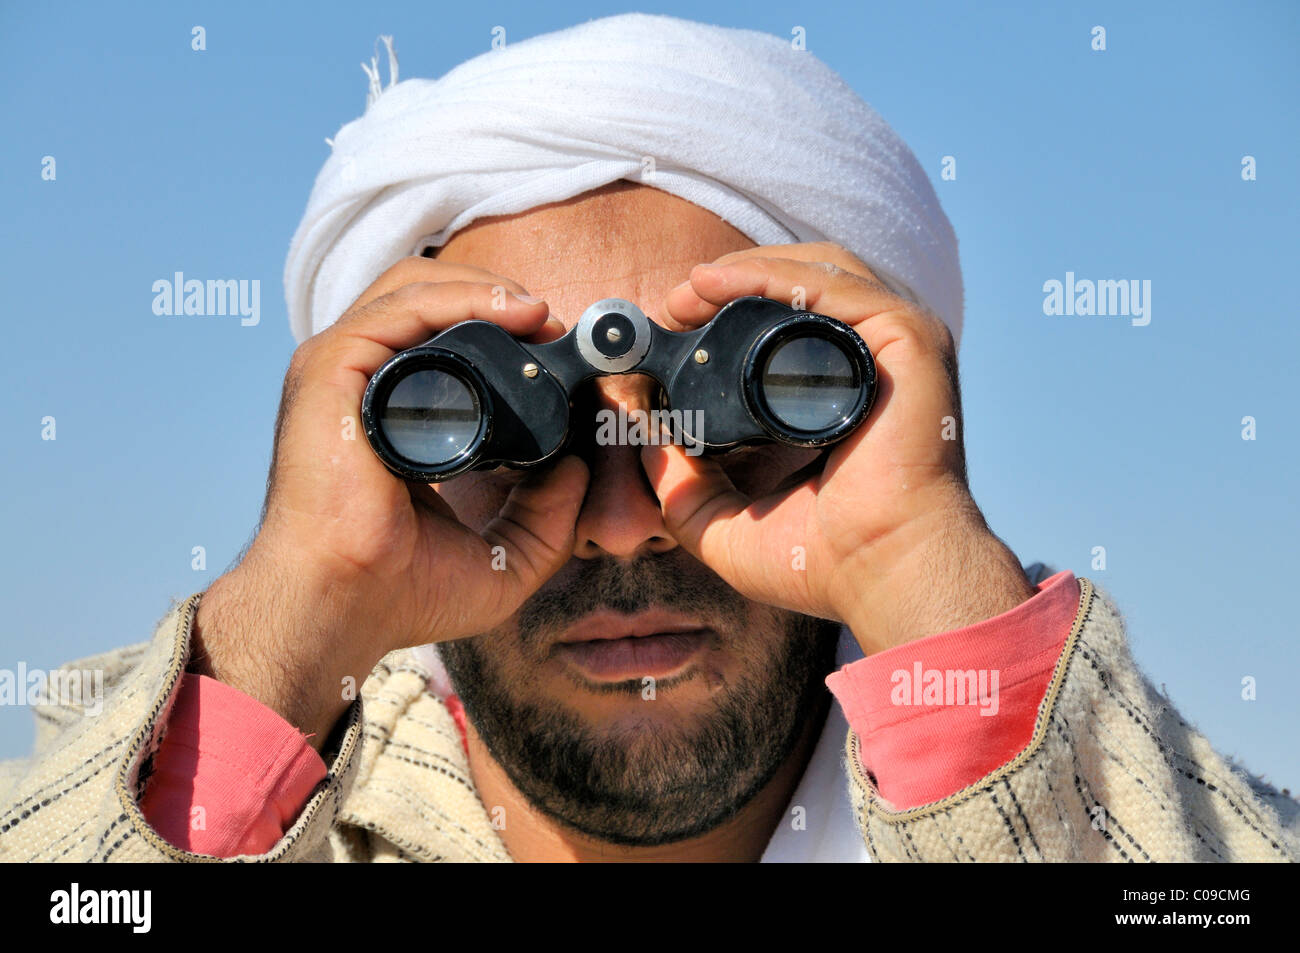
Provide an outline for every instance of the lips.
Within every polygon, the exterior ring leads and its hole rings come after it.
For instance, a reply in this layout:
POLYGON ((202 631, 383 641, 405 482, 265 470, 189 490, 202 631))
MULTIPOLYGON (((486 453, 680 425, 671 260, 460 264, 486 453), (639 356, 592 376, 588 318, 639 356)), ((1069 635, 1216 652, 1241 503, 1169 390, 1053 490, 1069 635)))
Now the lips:
POLYGON ((647 677, 664 678, 680 671, 709 644, 713 631, 683 616, 665 613, 651 612, 632 616, 610 613, 597 614, 570 628, 553 648, 556 657, 582 671, 588 678, 598 681, 617 681, 647 677))

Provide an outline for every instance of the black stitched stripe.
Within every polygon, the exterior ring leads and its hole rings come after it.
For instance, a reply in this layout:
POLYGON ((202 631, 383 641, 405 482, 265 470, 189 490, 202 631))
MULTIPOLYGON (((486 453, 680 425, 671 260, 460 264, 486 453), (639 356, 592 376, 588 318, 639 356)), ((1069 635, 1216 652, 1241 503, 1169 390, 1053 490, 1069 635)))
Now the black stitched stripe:
POLYGON ((71 844, 62 851, 56 859, 60 859, 66 855, 71 851, 85 842, 92 834, 92 832, 88 832, 72 844, 71 844))
POLYGON ((24 811, 14 819, 5 824, 0 826, 0 834, 6 833, 16 827, 20 823, 79 787, 87 783, 106 768, 111 767, 111 762, 98 768, 89 775, 67 788, 24 811))
POLYGON ((868 792, 864 797, 863 802, 858 812, 858 820, 860 829, 864 832, 867 838, 869 850, 874 858, 881 856, 875 844, 870 821, 871 815, 868 809, 871 795, 868 792))
POLYGON ((1011 802, 1034 849, 1042 859, 1047 859, 1037 842, 1028 819, 1021 807, 1008 780, 1004 778, 1003 785, 1005 786, 1011 802))
POLYGON ((99 859, 100 862, 107 862, 109 858, 121 845, 135 834, 135 830, 127 829, 122 834, 104 853, 99 859))
POLYGON ((942 829, 942 827, 938 822, 938 816, 933 814, 932 819, 936 832, 944 845, 951 853, 954 861, 960 862, 960 858, 954 846, 949 842, 942 829))
MULTIPOLYGON (((1112 687, 1106 671, 1100 668, 1092 654, 1088 652, 1086 646, 1081 643, 1080 652, 1093 668, 1107 693, 1111 698, 1151 739, 1162 752, 1166 752, 1194 767, 1200 772, 1205 773, 1204 767, 1166 742, 1144 720, 1137 712, 1121 701, 1121 697, 1112 687)), ((1203 786, 1212 793, 1223 799, 1242 821, 1259 835, 1275 852, 1283 853, 1281 846, 1250 819, 1236 802, 1218 787, 1204 778, 1170 763, 1171 768, 1203 786)), ((1181 726, 1194 730, 1179 718, 1181 726)), ((1263 820, 1256 813, 1256 820, 1263 820)))
POLYGON ((100 834, 99 839, 95 848, 92 852, 92 859, 99 850, 102 849, 109 836, 112 832, 119 824, 128 819, 126 814, 119 814, 100 834))
MULTIPOLYGON (((1115 688, 1108 677, 1108 672, 1100 667, 1082 646, 1081 651, 1089 661, 1112 700, 1147 734, 1159 750, 1191 765, 1203 774, 1207 773, 1203 765, 1163 740, 1158 731, 1144 716, 1140 705, 1133 703, 1127 695, 1115 688)), ((1208 790, 1218 793, 1231 804, 1244 821, 1280 851, 1281 847, 1274 842, 1259 828, 1254 825, 1226 794, 1221 793, 1217 786, 1170 763, 1171 768, 1204 785, 1208 790)), ((1193 732, 1197 730, 1176 714, 1175 709, 1169 708, 1165 711, 1172 716, 1179 726, 1193 732)), ((1256 814, 1256 820, 1263 820, 1256 814)))
MULTIPOLYGON (((373 785, 376 789, 395 796, 409 805, 415 807, 417 815, 432 828, 445 836, 449 825, 482 849, 485 856, 492 857, 498 855, 503 845, 493 845, 486 843, 465 827, 454 820, 434 803, 414 796, 407 790, 381 785, 377 783, 373 785), (428 808, 436 818, 420 810, 421 806, 428 808)), ((467 850, 467 845, 462 842, 459 846, 467 850)))
MULTIPOLYGON (((1059 719, 1054 719, 1053 724, 1070 751, 1075 772, 1076 786, 1082 797, 1082 791, 1079 787, 1079 777, 1083 769, 1078 759, 1078 743, 1073 730, 1059 719)), ((1101 831, 1112 843, 1119 844, 1110 836, 1109 827, 1114 826, 1147 861, 1151 860, 1150 855, 1126 830, 1120 821, 1105 806, 1101 805, 1106 813, 1106 829, 1101 831)), ((1090 722, 1088 728, 1090 736, 1100 745, 1100 740, 1092 729, 1095 722, 1090 722)), ((1091 817, 1092 807, 1086 807, 1085 815, 1091 817)), ((1101 804, 1094 797, 1094 804, 1101 804)), ((1092 797, 1090 790, 1088 796, 1092 797)), ((1127 855, 1121 848, 1121 852, 1127 855)))
POLYGON ((1050 778, 1050 774, 1044 766, 1041 760, 1039 760, 1037 766, 1050 797, 1051 802, 1058 816, 1058 819, 1063 829, 1067 828, 1067 824, 1061 812, 1061 805, 1054 789, 1051 784, 1050 778))
POLYGON ((1027 858, 1022 848, 1019 835, 1001 806, 995 793, 990 788, 989 795, 999 815, 1003 821, 1012 838, 1014 844, 1016 848, 1018 857, 1021 862, 1027 862, 1027 858))
POLYGON ((904 822, 899 825, 899 830, 903 836, 900 843, 903 848, 905 857, 909 860, 919 860, 921 859, 914 849, 914 842, 912 837, 908 828, 908 822, 904 822))
POLYGON ((970 860, 974 863, 975 857, 964 844, 964 839, 961 837, 960 832, 949 810, 945 810, 945 814, 953 830, 956 841, 965 851, 970 860))
POLYGON ((378 757, 382 758, 387 757, 438 772, 456 781, 473 793, 477 793, 469 779, 457 770, 433 763, 429 761, 390 752, 391 748, 404 748, 422 754, 434 754, 412 746, 390 740, 379 753, 378 757))
MULTIPOLYGON (((79 831, 91 822, 91 817, 86 817, 72 828, 55 840, 45 845, 35 854, 31 855, 28 859, 29 862, 35 861, 39 858, 42 851, 48 851, 52 853, 55 848, 62 842, 79 831)), ((57 856, 63 856, 62 853, 57 856)))
MULTIPOLYGON (((1073 738, 1068 736, 1068 732, 1061 719, 1053 718, 1053 724, 1070 753, 1074 771, 1073 778, 1074 785, 1083 813, 1084 818, 1088 820, 1090 828, 1094 806, 1101 806, 1106 810, 1090 793, 1084 794, 1084 782, 1081 776, 1083 769, 1078 759, 1077 752, 1073 738)), ((1113 847, 1127 862, 1134 862, 1132 857, 1115 839, 1109 831, 1110 815, 1107 809, 1105 828, 1099 831, 1105 841, 1113 847)))
MULTIPOLYGON (((44 784, 18 803, 11 806, 6 814, 0 816, 0 822, 15 815, 27 804, 33 801, 48 789, 65 782, 77 772, 92 765, 99 759, 124 743, 124 739, 118 739, 108 746, 86 759, 79 765, 60 777, 44 784)), ((80 786, 113 763, 109 762, 100 765, 90 774, 51 797, 42 800, 42 807, 80 786)), ((0 833, 4 832, 15 824, 0 824, 0 833)))
MULTIPOLYGON (((420 845, 395 837, 371 821, 355 821, 348 821, 352 826, 366 830, 382 837, 399 849, 407 851, 417 856, 424 850, 420 845)), ((442 859, 440 854, 430 858, 429 862, 442 859)))
MULTIPOLYGON (((1127 764, 1116 754, 1109 749, 1094 730, 1091 735, 1099 750, 1129 775, 1133 781, 1142 787, 1150 799, 1164 812, 1168 813, 1171 809, 1167 807, 1162 798, 1140 778, 1130 770, 1127 764)), ((1184 820, 1202 827, 1219 841, 1220 845, 1226 848, 1227 844, 1209 824, 1190 811, 1184 811, 1181 816, 1184 820)), ((1189 824, 1181 825, 1201 842, 1207 850, 1222 861, 1228 859, 1213 847, 1202 834, 1189 824)), ((1170 765, 1162 759, 1161 766, 1166 769, 1171 769, 1170 765)))

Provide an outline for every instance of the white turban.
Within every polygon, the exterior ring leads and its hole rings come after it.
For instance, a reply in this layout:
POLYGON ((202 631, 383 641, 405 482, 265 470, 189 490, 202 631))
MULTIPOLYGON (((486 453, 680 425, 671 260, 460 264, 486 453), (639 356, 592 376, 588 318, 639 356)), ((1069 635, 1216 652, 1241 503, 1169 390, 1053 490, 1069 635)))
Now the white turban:
POLYGON ((389 44, 390 86, 381 88, 377 62, 368 67, 371 91, 364 115, 344 126, 332 140, 333 151, 318 176, 286 261, 284 280, 291 329, 299 342, 335 322, 375 278, 401 258, 444 244, 458 229, 481 217, 521 212, 625 179, 660 188, 717 214, 759 245, 830 240, 847 247, 897 291, 931 309, 960 337, 964 296, 955 234, 914 154, 877 113, 819 59, 778 36, 654 15, 626 13, 510 44, 467 61, 437 80, 396 80, 396 61, 389 44))

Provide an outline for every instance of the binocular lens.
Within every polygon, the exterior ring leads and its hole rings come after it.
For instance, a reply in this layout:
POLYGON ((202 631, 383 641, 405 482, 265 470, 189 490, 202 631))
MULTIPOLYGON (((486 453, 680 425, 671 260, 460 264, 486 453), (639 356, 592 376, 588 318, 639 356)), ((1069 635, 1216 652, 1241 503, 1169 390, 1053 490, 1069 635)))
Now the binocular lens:
POLYGON ((774 348, 762 368, 760 383, 767 408, 778 421, 795 430, 809 432, 828 430, 844 421, 854 410, 860 396, 861 382, 848 356, 837 343, 822 336, 801 336, 788 339, 774 348))
POLYGON ((414 371, 401 379, 391 391, 379 421, 383 434, 397 453, 418 465, 431 467, 449 463, 468 450, 479 434, 482 420, 482 409, 474 389, 459 376, 441 369, 425 368, 414 371))

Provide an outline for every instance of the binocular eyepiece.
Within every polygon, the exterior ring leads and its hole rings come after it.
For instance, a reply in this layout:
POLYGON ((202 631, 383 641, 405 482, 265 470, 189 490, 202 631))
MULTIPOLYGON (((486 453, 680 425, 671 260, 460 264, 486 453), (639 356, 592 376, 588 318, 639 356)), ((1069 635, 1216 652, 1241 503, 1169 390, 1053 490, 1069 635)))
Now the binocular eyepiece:
POLYGON ((362 401, 362 426, 375 453, 392 472, 408 480, 429 483, 443 481, 472 469, 525 468, 541 464, 563 451, 578 426, 595 426, 595 421, 570 421, 573 398, 580 385, 597 375, 646 374, 658 384, 657 420, 666 421, 672 440, 700 452, 719 453, 747 444, 773 441, 804 448, 827 447, 851 433, 866 417, 874 400, 877 374, 873 357, 860 336, 841 321, 750 295, 728 303, 708 324, 689 332, 670 332, 651 322, 635 304, 613 297, 592 304, 569 333, 544 345, 521 341, 496 324, 475 319, 454 325, 422 345, 398 353, 373 374, 362 401))

